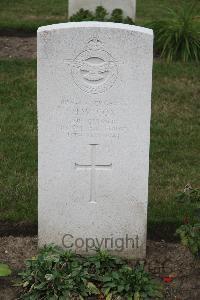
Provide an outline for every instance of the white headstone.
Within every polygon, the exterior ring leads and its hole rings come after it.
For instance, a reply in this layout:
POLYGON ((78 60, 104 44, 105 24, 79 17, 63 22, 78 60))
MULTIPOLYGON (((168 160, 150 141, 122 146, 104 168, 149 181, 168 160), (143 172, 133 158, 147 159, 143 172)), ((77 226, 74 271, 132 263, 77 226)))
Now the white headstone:
POLYGON ((110 250, 115 254, 131 258, 145 257, 146 247, 146 235, 148 186, 150 127, 152 74, 153 42, 153 35, 151 30, 134 26, 110 23, 88 22, 60 24, 38 28, 38 118, 39 140, 39 245, 54 243, 82 254, 93 253, 95 247, 110 250))
POLYGON ((136 0, 68 0, 68 16, 70 17, 75 14, 82 8, 85 10, 89 10, 95 13, 96 7, 101 6, 102 6, 106 9, 109 14, 111 14, 113 10, 117 8, 122 9, 125 17, 129 17, 133 19, 134 20, 135 19, 136 7, 136 0))

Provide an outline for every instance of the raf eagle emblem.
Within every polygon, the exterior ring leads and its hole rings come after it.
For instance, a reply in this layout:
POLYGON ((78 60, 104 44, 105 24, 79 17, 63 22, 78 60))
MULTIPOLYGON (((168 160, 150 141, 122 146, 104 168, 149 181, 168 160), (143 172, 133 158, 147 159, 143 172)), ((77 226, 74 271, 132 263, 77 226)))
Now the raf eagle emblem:
POLYGON ((93 38, 93 39, 89 41, 87 45, 85 50, 80 53, 75 59, 73 63, 72 70, 72 76, 77 86, 82 90, 88 93, 98 94, 104 92, 113 86, 114 82, 116 81, 118 72, 116 64, 113 58, 108 52, 103 49, 103 45, 101 41, 97 38, 93 38))

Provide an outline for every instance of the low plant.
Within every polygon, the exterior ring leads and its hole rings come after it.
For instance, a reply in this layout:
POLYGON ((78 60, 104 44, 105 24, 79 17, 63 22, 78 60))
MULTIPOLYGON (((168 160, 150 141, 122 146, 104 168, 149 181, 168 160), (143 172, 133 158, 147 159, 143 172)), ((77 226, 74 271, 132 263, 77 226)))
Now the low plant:
POLYGON ((184 246, 188 247, 193 254, 198 257, 200 257, 200 223, 198 223, 193 225, 189 224, 186 224, 182 225, 176 230, 176 234, 180 236, 181 242, 184 246))
MULTIPOLYGON (((190 224, 190 219, 186 215, 184 219, 184 224, 179 227, 176 231, 176 236, 177 234, 180 238, 181 242, 184 246, 188 247, 191 252, 196 256, 199 257, 200 255, 200 225, 199 221, 195 224, 190 224)), ((180 192, 176 194, 176 201, 182 204, 192 205, 192 209, 194 213, 194 216, 199 219, 200 215, 200 189, 196 188, 194 188, 189 184, 187 184, 184 189, 180 192)))
POLYGON ((147 24, 146 25, 154 30, 155 38, 155 49, 156 53, 160 55, 161 58, 165 58, 169 62, 179 60, 185 62, 193 61, 200 62, 200 41, 199 18, 197 15, 196 9, 196 5, 190 4, 182 7, 177 11, 168 8, 168 17, 164 19, 155 21, 147 24))
POLYGON ((7 264, 0 263, 0 277, 5 277, 10 275, 11 274, 11 270, 7 264))
POLYGON ((60 300, 77 298, 81 300, 90 295, 98 294, 99 292, 95 285, 90 280, 90 276, 86 268, 85 269, 80 258, 71 252, 65 252, 57 247, 50 245, 42 250, 37 257, 35 257, 26 261, 26 270, 18 275, 23 279, 19 285, 23 287, 24 292, 21 298, 25 300, 54 299, 58 299, 60 300))
POLYGON ((84 265, 88 270, 89 274, 90 274, 92 279, 94 279, 94 281, 101 281, 101 276, 109 272, 118 270, 119 269, 126 263, 121 259, 119 257, 111 256, 107 251, 97 250, 97 252, 95 256, 89 256, 85 262, 84 265))
POLYGON ((91 11, 82 9, 80 9, 76 14, 72 15, 69 19, 70 22, 74 22, 87 21, 93 21, 94 19, 94 15, 91 11))
POLYGON ((110 16, 105 8, 101 6, 98 6, 95 11, 94 13, 88 10, 81 9, 75 14, 70 17, 69 21, 73 22, 88 21, 97 21, 108 22, 123 23, 132 25, 134 24, 132 19, 129 17, 124 17, 123 11, 120 9, 114 9, 111 14, 110 16))
POLYGON ((41 250, 37 256, 26 261, 26 269, 20 274, 21 280, 18 284, 23 290, 21 299, 28 300, 56 299, 61 300, 73 299, 80 300, 87 299, 88 296, 95 295, 100 299, 125 299, 130 300, 155 299, 160 295, 159 288, 142 268, 129 268, 124 260, 113 256, 104 251, 99 251, 93 256, 83 257, 71 252, 63 250, 55 246, 51 245, 41 250))
POLYGON ((176 194, 176 200, 182 203, 200 203, 200 189, 196 188, 194 188, 189 184, 187 184, 184 189, 184 190, 176 194))
POLYGON ((130 300, 151 299, 155 299, 162 298, 161 290, 157 283, 153 281, 148 273, 144 271, 143 266, 138 266, 133 269, 127 266, 123 266, 119 271, 114 271, 107 274, 102 278, 103 283, 103 287, 104 293, 106 297, 106 300, 117 299, 130 300))
POLYGON ((108 13, 106 9, 104 7, 100 6, 98 6, 95 11, 95 14, 93 16, 94 20, 97 21, 102 21, 106 20, 107 16, 108 18, 108 13))

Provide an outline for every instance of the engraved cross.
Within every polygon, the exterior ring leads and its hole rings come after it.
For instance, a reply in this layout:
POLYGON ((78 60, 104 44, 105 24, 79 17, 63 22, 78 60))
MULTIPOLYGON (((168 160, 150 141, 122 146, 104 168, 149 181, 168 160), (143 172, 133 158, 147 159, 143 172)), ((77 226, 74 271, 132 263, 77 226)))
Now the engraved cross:
POLYGON ((98 144, 90 144, 91 148, 91 163, 89 164, 81 164, 75 163, 75 165, 76 169, 80 169, 84 170, 86 169, 90 170, 90 203, 96 203, 95 199, 96 197, 96 170, 108 170, 112 169, 112 163, 110 164, 101 164, 103 165, 96 164, 96 146, 98 146, 98 144))

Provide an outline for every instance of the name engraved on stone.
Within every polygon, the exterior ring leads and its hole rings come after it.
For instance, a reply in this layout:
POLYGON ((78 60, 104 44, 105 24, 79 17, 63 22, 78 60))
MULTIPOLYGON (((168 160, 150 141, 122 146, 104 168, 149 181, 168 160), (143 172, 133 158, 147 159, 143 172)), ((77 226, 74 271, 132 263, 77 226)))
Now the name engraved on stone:
POLYGON ((72 64, 71 74, 77 86, 85 92, 95 94, 102 93, 111 88, 114 84, 117 78, 118 72, 116 64, 113 58, 108 52, 103 49, 103 43, 99 39, 95 37, 88 42, 86 49, 77 56, 72 64))
POLYGON ((90 170, 90 198, 89 202, 92 203, 96 203, 96 170, 111 170, 112 168, 112 163, 105 165, 100 165, 96 164, 96 147, 99 145, 97 144, 90 144, 91 148, 91 163, 89 164, 81 164, 75 163, 75 166, 77 170, 88 170, 86 169, 90 170))
POLYGON ((114 139, 119 139, 126 136, 128 134, 129 128, 126 122, 122 121, 117 118, 119 111, 127 111, 127 100, 124 100, 122 104, 117 98, 116 103, 99 99, 95 101, 83 97, 82 99, 70 98, 66 98, 63 96, 58 106, 57 105, 58 110, 62 110, 62 113, 68 114, 68 118, 64 117, 61 122, 57 130, 65 131, 65 135, 68 139, 68 137, 102 137, 114 139))

